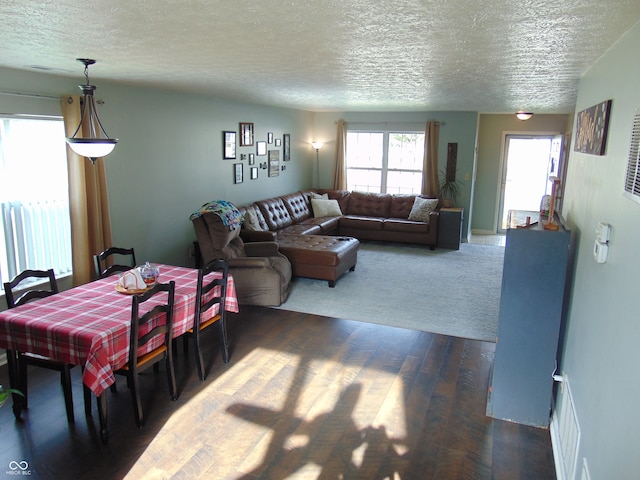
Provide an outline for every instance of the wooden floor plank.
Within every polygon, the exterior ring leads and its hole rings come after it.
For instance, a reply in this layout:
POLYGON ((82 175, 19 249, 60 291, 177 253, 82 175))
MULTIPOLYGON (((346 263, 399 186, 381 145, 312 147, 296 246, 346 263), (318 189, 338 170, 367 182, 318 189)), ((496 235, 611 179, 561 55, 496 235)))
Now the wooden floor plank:
MULTIPOLYGON (((34 370, 30 374, 30 405, 21 423, 14 422, 10 408, 0 409, 0 466, 13 461, 26 461, 37 479, 78 478, 272 479, 352 478, 357 479, 422 479, 426 478, 519 479, 555 478, 549 431, 499 421, 485 416, 487 388, 495 344, 261 307, 245 307, 240 314, 228 316, 232 361, 222 364, 217 328, 203 335, 208 376, 203 383, 198 380, 192 344, 186 357, 179 346, 176 369, 181 397, 173 403, 169 398, 165 374, 148 371, 141 378, 146 425, 142 430, 136 429, 126 383, 120 380, 117 393, 108 392, 111 436, 108 446, 101 445, 96 425, 97 413, 87 421, 82 414, 82 387, 78 368, 73 377, 76 423, 70 427, 65 419, 64 402, 56 374, 34 370)), ((1 367, 0 383, 8 384, 6 367, 1 367)))

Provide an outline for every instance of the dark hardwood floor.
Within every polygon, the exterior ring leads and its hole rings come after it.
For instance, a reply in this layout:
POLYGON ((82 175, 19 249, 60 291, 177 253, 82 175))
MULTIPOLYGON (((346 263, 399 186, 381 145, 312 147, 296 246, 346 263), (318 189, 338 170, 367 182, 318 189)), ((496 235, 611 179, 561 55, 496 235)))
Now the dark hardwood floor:
MULTIPOLYGON (((12 476, 17 464, 27 465, 33 479, 85 478, 274 479, 555 479, 555 473, 549 431, 491 419, 485 416, 487 386, 495 344, 266 308, 244 307, 239 315, 229 315, 231 362, 222 364, 216 329, 204 335, 211 347, 206 357, 209 373, 204 383, 198 380, 192 345, 186 358, 180 343, 176 367, 180 394, 178 401, 170 402, 165 371, 142 373, 143 407, 147 421, 143 429, 136 429, 129 393, 123 379, 118 379, 118 392, 108 392, 110 433, 108 446, 100 443, 95 403, 93 417, 85 419, 79 368, 73 368, 75 424, 67 424, 58 374, 30 369, 29 409, 23 412, 23 422, 15 422, 9 401, 0 411, 0 475, 12 476)), ((6 365, 0 369, 0 383, 8 385, 6 365)))

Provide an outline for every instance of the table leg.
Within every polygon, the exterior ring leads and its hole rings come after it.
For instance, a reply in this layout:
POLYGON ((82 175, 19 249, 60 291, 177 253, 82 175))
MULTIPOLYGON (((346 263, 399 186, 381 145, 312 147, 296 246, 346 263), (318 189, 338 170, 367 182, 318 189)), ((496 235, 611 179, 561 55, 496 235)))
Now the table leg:
MULTIPOLYGON (((16 389, 26 394, 26 385, 23 385, 22 379, 20 373, 20 367, 18 357, 18 352, 11 350, 6 350, 10 381, 10 386, 12 389, 16 389)), ((21 412, 24 408, 25 398, 21 395, 13 393, 12 398, 13 405, 12 408, 16 420, 21 420, 20 416, 21 412)))
POLYGON ((105 445, 108 441, 109 434, 107 420, 107 395, 105 390, 102 394, 97 397, 97 403, 99 416, 100 426, 100 435, 102 441, 105 445))

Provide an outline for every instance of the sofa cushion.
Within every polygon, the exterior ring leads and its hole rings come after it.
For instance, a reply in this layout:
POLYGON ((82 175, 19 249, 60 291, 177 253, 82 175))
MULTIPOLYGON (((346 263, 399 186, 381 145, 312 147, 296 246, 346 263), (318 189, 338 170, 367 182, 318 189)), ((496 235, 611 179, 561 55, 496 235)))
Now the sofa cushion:
POLYGON ((255 210, 253 208, 249 208, 245 210, 244 218, 244 222, 243 227, 247 230, 254 231, 258 231, 262 230, 259 223, 255 210))
POLYGON ((310 225, 319 226, 321 234, 332 234, 338 229, 339 217, 320 217, 318 218, 310 218, 305 220, 301 222, 301 225, 310 225))
POLYGON ((438 203, 438 199, 429 199, 418 197, 416 197, 414 203, 414 204, 408 217, 408 219, 414 221, 429 222, 431 212, 436 208, 438 203))
POLYGON ((311 201, 313 213, 315 218, 324 217, 333 217, 343 215, 339 205, 337 200, 331 199, 318 199, 312 198, 311 201))
POLYGON ((414 194, 396 194, 392 196, 390 205, 389 218, 395 218, 406 219, 408 218, 415 201, 416 195, 414 194))
POLYGON ((349 199, 351 192, 346 190, 336 190, 324 189, 320 189, 315 191, 321 195, 327 194, 329 199, 334 199, 338 201, 340 208, 343 213, 347 212, 349 199))
POLYGON ((293 221, 286 207, 282 198, 278 197, 256 202, 265 220, 269 230, 275 231, 290 225, 294 222, 293 221))
POLYGON ((383 224, 383 230, 388 231, 408 233, 421 234, 425 234, 425 235, 429 233, 430 224, 425 222, 417 221, 413 221, 398 219, 391 218, 385 220, 383 224))
POLYGON ((355 191, 350 194, 347 212, 350 215, 356 215, 387 218, 389 216, 389 212, 391 200, 391 194, 384 194, 364 192, 355 192, 355 191))
POLYGON ((329 198, 328 194, 326 193, 321 194, 314 192, 309 192, 309 195, 311 199, 323 199, 328 200, 329 198))
POLYGON ((373 230, 382 230, 383 225, 385 218, 374 217, 343 215, 339 220, 341 230, 344 228, 350 229, 373 230))
POLYGON ((309 200, 302 192, 297 192, 280 197, 283 201, 292 219, 293 223, 297 223, 307 218, 313 217, 312 216, 309 200))

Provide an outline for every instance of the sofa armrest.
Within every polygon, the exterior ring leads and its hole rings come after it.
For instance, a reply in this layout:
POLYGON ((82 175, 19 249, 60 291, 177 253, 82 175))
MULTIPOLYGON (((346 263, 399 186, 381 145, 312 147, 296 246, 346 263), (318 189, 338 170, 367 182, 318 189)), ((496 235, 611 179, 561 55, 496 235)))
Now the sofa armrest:
POLYGON ((245 251, 248 257, 271 257, 282 256, 278 250, 278 244, 275 242, 251 242, 249 243, 245 243, 244 246, 245 251))
POLYGON ((276 232, 270 231, 269 230, 259 231, 247 230, 243 228, 241 231, 240 236, 245 243, 258 242, 267 242, 276 240, 276 232))
POLYGON ((236 258, 228 259, 228 264, 229 268, 266 268, 270 267, 270 262, 268 258, 264 257, 240 257, 236 258))

